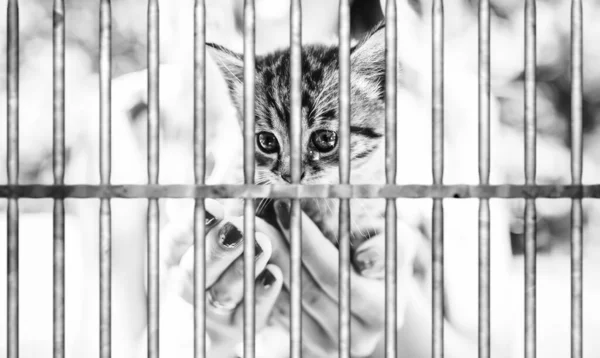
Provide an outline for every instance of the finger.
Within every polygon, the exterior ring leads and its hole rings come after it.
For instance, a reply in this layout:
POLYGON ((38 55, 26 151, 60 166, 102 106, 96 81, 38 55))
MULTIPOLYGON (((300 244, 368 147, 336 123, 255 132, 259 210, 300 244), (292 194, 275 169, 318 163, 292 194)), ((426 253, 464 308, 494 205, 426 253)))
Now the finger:
MULTIPOLYGON (((255 325, 257 331, 266 326, 268 318, 272 311, 276 301, 281 291, 283 280, 281 270, 275 265, 269 264, 257 277, 255 284, 255 325)), ((236 324, 243 325, 243 306, 236 313, 234 321, 236 324)))
MULTIPOLYGON (((336 297, 335 291, 337 291, 338 277, 338 269, 337 260, 339 252, 330 241, 326 239, 318 227, 303 213, 301 218, 302 222, 302 261, 310 273, 318 273, 319 276, 317 281, 332 297, 336 297), (331 261, 337 262, 333 265, 331 261)), ((279 200, 274 203, 278 223, 285 237, 289 243, 290 237, 290 206, 289 202, 279 200)))
MULTIPOLYGON (((302 305, 307 314, 315 320, 330 337, 335 337, 336 341, 339 334, 339 304, 334 301, 326 294, 320 288, 312 278, 309 273, 304 270, 302 284, 302 305)), ((351 315, 351 331, 352 351, 362 354, 353 354, 353 356, 366 356, 374 350, 379 338, 379 334, 384 321, 384 311, 381 309, 372 311, 370 316, 361 318, 351 315)), ((378 290, 378 292, 370 292, 374 295, 378 295, 381 297, 378 301, 383 307, 383 290, 378 290)))
POLYGON ((271 264, 266 267, 257 280, 256 285, 256 318, 257 326, 260 330, 265 326, 280 292, 283 285, 283 276, 281 270, 276 266, 271 264))
MULTIPOLYGON (((235 306, 241 302, 244 295, 244 258, 241 254, 227 269, 223 274, 209 289, 210 293, 215 301, 228 306, 235 306)), ((264 234, 256 233, 255 252, 255 278, 265 269, 271 253, 271 248, 269 240, 264 234)), ((267 278, 274 278, 272 274, 267 278)))
MULTIPOLYGON (((385 234, 379 234, 360 244, 357 248, 352 259, 358 272, 365 277, 375 279, 385 279, 385 263, 386 241, 385 234)), ((396 239, 397 252, 396 261, 398 270, 403 270, 412 260, 415 254, 417 243, 424 238, 421 232, 414 228, 402 222, 398 222, 397 227, 397 241, 396 239)))
MULTIPOLYGON (((325 326, 321 323, 303 307, 302 314, 302 357, 318 357, 333 356, 337 348, 337 332, 331 335, 332 330, 324 329, 338 321, 336 317, 325 326)), ((269 321, 269 326, 276 326, 288 333, 286 338, 289 343, 290 321, 290 292, 284 287, 277 298, 276 302, 269 321)), ((331 311, 335 316, 337 311, 331 311)), ((289 344, 287 346, 289 353, 289 344)))
MULTIPOLYGON (((267 358, 273 358, 288 357, 290 350, 290 341, 289 322, 283 322, 288 317, 277 317, 277 319, 258 333, 256 345, 256 357, 267 358)), ((302 357, 309 358, 313 358, 332 357, 337 355, 337 344, 327 336, 310 316, 304 314, 302 318, 303 327, 302 344, 302 357)), ((243 356, 242 351, 242 346, 238 351, 239 358, 243 356)))
POLYGON ((314 318, 303 311, 302 318, 302 343, 304 356, 313 357, 329 357, 336 356, 338 344, 337 334, 331 337, 314 318))
MULTIPOLYGON (((308 216, 302 213, 302 263, 314 279, 318 286, 332 298, 335 302, 339 302, 339 252, 308 216)), ((353 299, 352 311, 360 315, 370 316, 374 312, 381 312, 380 301, 372 294, 381 290, 381 283, 356 274, 354 270, 350 270, 351 279, 350 294, 353 299)), ((289 240, 289 203, 282 201, 276 201, 275 206, 278 222, 287 240, 289 240)), ((273 256, 273 260, 285 258, 289 259, 289 253, 282 252, 273 256)), ((286 273, 284 266, 280 265, 284 271, 284 283, 289 286, 289 269, 286 273)))
MULTIPOLYGON (((240 217, 229 220, 224 220, 206 234, 205 251, 206 288, 212 286, 228 267, 240 256, 243 251, 243 236, 242 231, 238 228, 242 225, 240 217)), ((188 274, 193 274, 194 260, 193 249, 191 246, 182 259, 180 265, 181 270, 188 274)))
MULTIPOLYGON (((161 232, 161 237, 164 237, 161 241, 161 255, 163 255, 165 263, 169 268, 180 263, 182 257, 187 250, 193 243, 194 238, 193 231, 193 210, 182 211, 172 202, 166 202, 167 216, 169 220, 161 232)), ((213 199, 205 199, 205 232, 209 232, 214 227, 223 219, 224 211, 222 205, 213 199)))

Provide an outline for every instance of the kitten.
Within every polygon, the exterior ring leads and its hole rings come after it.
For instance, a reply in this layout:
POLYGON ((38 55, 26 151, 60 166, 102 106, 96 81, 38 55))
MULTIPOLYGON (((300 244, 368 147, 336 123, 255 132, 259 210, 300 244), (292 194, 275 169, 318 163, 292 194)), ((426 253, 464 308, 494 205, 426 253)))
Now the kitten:
MULTIPOLYGON (((339 182, 338 93, 338 47, 306 46, 303 51, 302 66, 303 75, 302 80, 302 184, 333 184, 339 182)), ((382 147, 384 142, 384 88, 385 77, 383 58, 371 42, 365 41, 353 47, 351 57, 352 67, 352 121, 350 129, 351 183, 384 183, 382 147)), ((290 98, 289 85, 290 62, 289 51, 279 51, 256 58, 256 150, 255 155, 256 169, 255 182, 262 184, 284 184, 290 182, 290 98)), ((354 244, 382 232, 384 208, 381 200, 357 200, 352 201, 352 236, 354 244)), ((225 76, 235 107, 242 110, 243 72, 242 57, 220 46, 211 44, 212 51, 225 76)), ((335 243, 337 236, 337 200, 311 199, 303 201, 303 209, 319 226, 330 240, 335 243)), ((271 209, 262 202, 258 205, 259 214, 268 218, 271 209)), ((382 23, 372 33, 382 32, 382 23)))
MULTIPOLYGON (((385 120, 385 31, 383 22, 351 49, 351 184, 385 184, 385 152, 384 148, 385 120)), ((305 46, 302 51, 302 184, 338 183, 338 161, 338 47, 305 46)), ((398 79, 397 100, 398 104, 397 141, 398 147, 396 184, 431 184, 431 64, 426 60, 428 45, 398 31, 398 63, 402 68, 398 79)), ((290 52, 286 49, 256 58, 255 114, 256 128, 255 147, 256 183, 287 183, 290 172, 290 143, 289 132, 290 110, 290 52)), ((477 337, 478 257, 478 203, 476 199, 445 200, 444 230, 445 242, 445 314, 455 328, 472 337, 477 337)), ((445 166, 444 181, 448 184, 478 184, 478 144, 477 77, 463 69, 447 52, 445 98, 445 166)), ((505 204, 491 200, 492 304, 492 344, 502 350, 509 349, 511 318, 507 304, 510 256, 509 224, 505 204)), ((384 232, 385 202, 381 199, 352 199, 351 204, 353 246, 384 232)), ((242 119, 243 93, 243 57, 213 43, 209 49, 226 79, 233 104, 242 119)), ((398 199, 398 220, 421 230, 431 238, 431 199, 398 199)), ((336 242, 338 219, 337 208, 338 200, 304 200, 303 208, 332 242, 336 242)), ((504 152, 492 149, 491 180, 497 180, 502 174, 497 171, 497 156, 504 152)), ((496 132, 498 123, 496 107, 492 100, 491 132, 496 132)), ((240 160, 232 169, 238 176, 242 173, 240 160)), ((399 282, 399 295, 407 286, 399 282)))

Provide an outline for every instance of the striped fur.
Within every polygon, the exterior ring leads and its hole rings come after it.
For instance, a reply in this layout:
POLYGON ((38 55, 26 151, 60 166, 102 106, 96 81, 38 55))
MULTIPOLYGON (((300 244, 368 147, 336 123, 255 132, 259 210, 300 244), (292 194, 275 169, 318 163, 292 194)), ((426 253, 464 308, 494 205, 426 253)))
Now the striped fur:
MULTIPOLYGON (((315 155, 316 150, 311 143, 311 134, 321 129, 338 131, 338 75, 339 67, 337 47, 305 46, 302 53, 302 90, 303 164, 306 183, 321 181, 322 177, 329 169, 338 167, 338 154, 336 149, 330 153, 315 155)), ((384 93, 385 68, 382 23, 362 41, 352 48, 351 58, 353 71, 351 77, 352 88, 351 153, 353 169, 368 161, 370 155, 383 143, 384 93)), ((256 58, 256 132, 269 132, 275 135, 280 145, 281 151, 275 154, 264 154, 257 145, 256 156, 259 171, 275 183, 280 176, 289 175, 289 152, 290 140, 289 136, 290 112, 290 51, 287 49, 256 58)), ((211 50, 227 81, 233 102, 241 114, 243 99, 243 57, 217 45, 210 44, 211 50)))

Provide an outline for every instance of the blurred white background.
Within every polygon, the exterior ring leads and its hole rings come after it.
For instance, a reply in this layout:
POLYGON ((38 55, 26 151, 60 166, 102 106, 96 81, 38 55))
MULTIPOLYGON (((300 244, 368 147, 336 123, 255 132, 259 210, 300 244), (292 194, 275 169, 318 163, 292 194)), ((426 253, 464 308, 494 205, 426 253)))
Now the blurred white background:
MULTIPOLYGON (((20 183, 52 183, 52 2, 45 0, 20 1, 20 183)), ((161 183, 186 183, 192 180, 192 74, 191 70, 192 22, 192 0, 161 0, 161 99, 162 125, 161 183)), ((116 167, 113 183, 143 183, 146 177, 145 156, 145 123, 138 118, 135 106, 145 101, 145 72, 146 60, 146 2, 138 0, 114 0, 113 5, 113 74, 115 78, 113 118, 116 133, 122 125, 134 129, 114 134, 113 155, 116 167)), ((66 139, 69 155, 66 183, 98 183, 97 169, 87 159, 89 143, 97 143, 98 99, 98 0, 70 0, 66 3, 66 139)), ((21 200, 20 242, 21 246, 21 336, 22 358, 49 356, 51 351, 52 295, 52 206, 49 200, 21 200)), ((566 151, 569 147, 570 87, 569 69, 570 5, 568 0, 538 0, 538 132, 566 151)), ((540 218, 538 289, 538 340, 540 357, 566 357, 569 351, 569 215, 540 218)), ((506 125, 520 130, 523 126, 523 0, 494 0, 491 38, 493 90, 501 102, 501 118, 506 125)), ((599 1, 586 1, 584 13, 584 109, 585 151, 590 165, 600 165, 600 44, 599 1)), ((592 337, 600 328, 600 311, 594 302, 600 302, 600 288, 595 284, 600 278, 598 234, 599 219, 589 218, 586 228, 584 282, 584 343, 587 357, 600 357, 600 343, 592 337)), ((470 0, 446 1, 446 45, 468 68, 477 69, 477 2, 470 0)), ((207 0, 207 40, 242 52, 241 32, 243 8, 241 0, 207 0)), ((288 2, 279 0, 257 0, 257 54, 288 45, 288 2)), ((221 151, 222 137, 235 123, 218 71, 209 58, 207 74, 208 92, 209 150, 221 151)), ((336 43, 337 0, 303 0, 304 43, 336 43)), ((68 203, 67 235, 67 290, 90 279, 79 270, 70 268, 81 266, 81 241, 88 238, 81 229, 86 225, 79 220, 80 203, 68 203)), ((358 36, 380 17, 379 1, 354 0, 354 38, 358 36)), ((514 285, 522 293, 523 263, 522 223, 517 218, 513 229, 514 285)), ((6 87, 2 84, 0 91, 0 184, 6 184, 6 87)), ((430 41, 427 24, 431 0, 422 0, 421 7, 425 23, 421 27, 407 14, 398 16, 415 35, 430 41)), ((6 307, 6 253, 3 248, 0 252, 0 307, 6 307)), ((6 0, 0 0, 0 48, 6 49, 6 0)), ((515 334, 522 334, 522 294, 513 298, 518 308, 515 314, 515 334)), ((0 310, 0 356, 5 355, 6 309, 0 310)), ((67 329, 78 330, 78 322, 72 313, 78 308, 67 308, 67 329)), ((6 83, 6 57, 0 55, 0 82, 6 83)), ((0 243, 5 243, 5 212, 0 214, 0 243)), ((76 307, 79 301, 76 294, 67 299, 67 307, 76 307)), ((523 175, 516 175, 509 180, 522 183, 523 175)), ((5 209, 6 201, 0 198, 0 210, 5 209)), ((587 181, 600 183, 600 177, 592 177, 587 181)), ((522 158, 514 160, 521 167, 522 158)))

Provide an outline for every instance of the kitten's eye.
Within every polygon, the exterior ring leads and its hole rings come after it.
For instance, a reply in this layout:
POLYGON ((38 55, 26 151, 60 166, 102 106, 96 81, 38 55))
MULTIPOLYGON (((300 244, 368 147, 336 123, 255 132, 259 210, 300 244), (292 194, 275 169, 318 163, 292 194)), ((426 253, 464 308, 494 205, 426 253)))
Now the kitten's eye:
POLYGON ((325 130, 320 130, 312 133, 312 142, 316 149, 324 153, 332 151, 336 147, 337 143, 337 133, 333 131, 325 130))
POLYGON ((267 132, 261 132, 256 135, 257 140, 257 144, 262 151, 268 154, 276 153, 279 149, 278 142, 274 134, 267 132))

